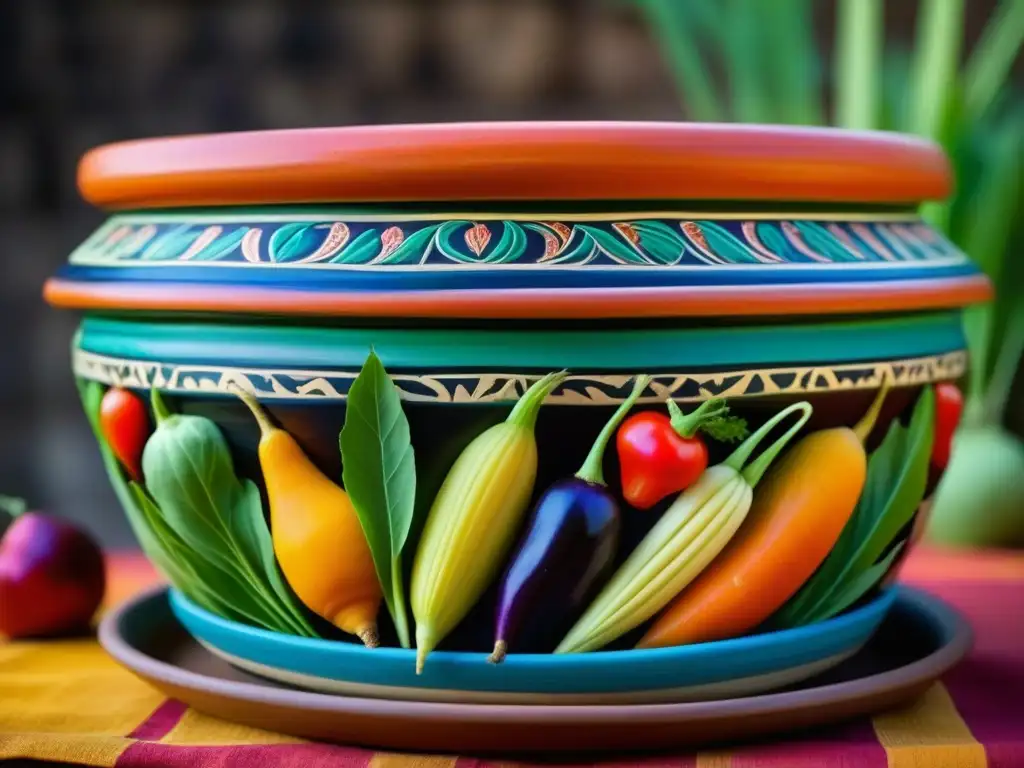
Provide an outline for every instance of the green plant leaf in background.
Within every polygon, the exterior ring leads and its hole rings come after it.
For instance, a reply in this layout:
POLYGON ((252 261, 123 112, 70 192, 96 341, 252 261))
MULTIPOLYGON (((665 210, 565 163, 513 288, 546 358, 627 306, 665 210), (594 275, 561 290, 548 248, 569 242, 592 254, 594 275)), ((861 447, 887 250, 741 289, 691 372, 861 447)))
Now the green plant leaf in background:
POLYGON ((358 516, 371 551, 386 604, 394 622, 402 648, 411 647, 403 580, 401 554, 413 522, 416 493, 416 469, 408 422, 404 413, 398 391, 377 355, 372 350, 348 393, 345 422, 339 438, 343 469, 343 483, 358 516))
POLYGON ((883 25, 883 0, 840 0, 838 7, 838 20, 835 59, 837 86, 836 120, 839 125, 853 129, 873 129, 879 126, 881 102, 878 98, 882 65, 883 25))
POLYGON ((964 0, 919 0, 918 27, 911 81, 909 118, 912 132, 941 141, 941 131, 957 80, 957 72, 962 43, 964 11, 964 0))
POLYGON ((686 104, 691 119, 706 122, 719 122, 725 120, 725 116, 717 95, 717 89, 710 76, 709 70, 702 58, 700 47, 702 40, 707 43, 693 17, 716 12, 715 6, 699 0, 640 0, 641 7, 647 15, 652 32, 657 36, 676 77, 682 101, 686 104))
POLYGON ((914 408, 908 427, 894 421, 880 446, 869 457, 865 486, 855 511, 826 560, 801 589, 776 615, 774 622, 781 626, 796 626, 814 622, 839 612, 835 607, 856 593, 855 601, 886 574, 887 569, 877 567, 881 558, 912 519, 923 500, 933 439, 935 398, 933 389, 929 387, 923 391, 914 408), (874 580, 866 573, 877 575, 874 580))

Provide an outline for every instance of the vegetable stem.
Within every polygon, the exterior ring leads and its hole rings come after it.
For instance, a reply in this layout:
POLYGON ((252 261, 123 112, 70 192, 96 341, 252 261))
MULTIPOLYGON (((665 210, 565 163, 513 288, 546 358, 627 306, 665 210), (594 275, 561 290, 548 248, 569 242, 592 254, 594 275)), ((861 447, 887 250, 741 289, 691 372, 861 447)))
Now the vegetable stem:
POLYGON ((532 431, 535 426, 540 407, 549 394, 567 378, 568 372, 564 370, 548 374, 533 384, 517 402, 506 420, 507 423, 516 425, 532 431))
POLYGON ((891 387, 891 381, 888 371, 884 371, 881 386, 872 403, 861 419, 854 427, 853 431, 861 443, 865 443, 873 430, 887 395, 891 387))
POLYGON ((666 404, 670 415, 671 426, 678 435, 684 438, 692 438, 699 430, 703 422, 724 415, 729 410, 724 399, 719 398, 712 398, 700 404, 695 410, 688 414, 684 413, 674 401, 668 400, 666 404))
POLYGON ((163 423, 173 415, 166 405, 158 390, 154 388, 150 394, 153 411, 158 425, 163 423))
POLYGON ((402 648, 410 648, 411 644, 403 582, 403 571, 400 557, 395 557, 392 562, 393 619, 400 644, 402 648))
POLYGON ((651 382, 651 376, 641 375, 636 377, 632 392, 621 404, 603 428, 594 443, 580 470, 576 473, 576 477, 583 481, 598 485, 605 485, 603 470, 603 461, 608 442, 623 419, 651 382))
POLYGON ((258 425, 262 436, 266 436, 273 432, 276 428, 271 422, 266 412, 252 394, 244 390, 236 384, 231 384, 230 389, 242 402, 252 414, 258 425))
POLYGON ((755 487, 776 457, 803 426, 813 413, 813 407, 808 402, 801 402, 787 408, 765 426, 773 426, 772 422, 778 423, 780 417, 799 409, 803 414, 797 422, 779 438, 759 455, 749 466, 742 470, 741 474, 751 488, 755 487))

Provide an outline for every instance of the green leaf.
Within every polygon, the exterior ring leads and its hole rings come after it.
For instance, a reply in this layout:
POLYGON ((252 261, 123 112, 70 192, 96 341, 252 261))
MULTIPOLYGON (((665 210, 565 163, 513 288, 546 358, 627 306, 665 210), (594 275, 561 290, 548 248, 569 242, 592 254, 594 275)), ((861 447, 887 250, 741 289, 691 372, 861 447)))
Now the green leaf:
POLYGON ((895 562, 904 545, 902 543, 895 546, 881 561, 865 570, 849 581, 824 609, 808 618, 805 623, 821 621, 838 615, 852 606, 883 580, 895 562))
POLYGON ((295 597, 284 581, 279 569, 273 547, 272 538, 263 513, 261 497, 257 485, 245 479, 242 483, 242 492, 236 501, 236 506, 231 510, 230 525, 242 550, 250 561, 258 565, 257 571, 285 610, 303 629, 305 634, 312 636, 316 633, 299 608, 295 597))
POLYGON ((584 233, 608 256, 623 263, 632 264, 649 264, 650 260, 644 255, 638 252, 632 245, 602 229, 589 225, 579 224, 575 227, 584 233))
MULTIPOLYGON (((710 69, 701 54, 700 45, 705 41, 691 22, 691 7, 695 3, 682 0, 641 0, 641 6, 648 18, 650 27, 657 39, 672 71, 677 84, 681 99, 691 119, 706 122, 719 122, 726 119, 717 95, 717 89, 709 74, 710 69)), ((701 0, 696 4, 703 9, 708 9, 709 5, 701 0)))
POLYGON ((642 248, 659 264, 674 264, 680 261, 686 251, 686 242, 678 231, 664 222, 643 220, 630 223, 639 235, 642 248))
POLYGON ((363 264, 372 260, 380 252, 380 236, 376 229, 371 228, 363 231, 343 248, 343 249, 330 259, 327 263, 358 264, 363 264))
POLYGON ((910 521, 920 505, 925 491, 934 430, 934 391, 929 387, 923 391, 916 404, 908 428, 894 421, 882 443, 869 458, 865 487, 853 514, 826 560, 797 594, 778 612, 775 621, 784 626, 793 626, 804 623, 828 609, 853 580, 872 567, 910 521))
POLYGON ((698 222, 711 252, 730 263, 750 263, 755 264, 759 262, 746 243, 738 238, 726 229, 714 222, 702 220, 698 222))
POLYGON ((420 262, 423 258, 431 240, 441 225, 430 225, 409 234, 405 238, 391 254, 381 260, 380 264, 407 264, 420 262))
MULTIPOLYGON (((241 480, 235 475, 228 447, 216 425, 206 418, 180 415, 158 416, 157 429, 147 442, 143 454, 143 468, 148 490, 167 524, 196 555, 222 571, 235 576, 248 587, 275 623, 271 628, 309 636, 314 634, 313 629, 292 602, 290 594, 275 589, 274 585, 279 579, 257 490, 251 482, 241 480)), ((159 414, 165 410, 157 393, 153 391, 154 409, 159 414)))
POLYGON ((222 259, 231 254, 240 244, 248 230, 248 227, 238 227, 228 232, 222 234, 193 257, 192 261, 214 261, 222 259))
POLYGON ((363 367, 348 393, 345 423, 339 438, 343 468, 343 483, 358 516, 371 551, 386 603, 394 621, 403 647, 410 647, 402 579, 401 554, 413 521, 416 493, 416 470, 408 422, 403 411, 398 390, 372 349, 363 367))
POLYGON ((147 244, 141 255, 140 260, 149 261, 157 261, 172 260, 182 255, 200 233, 201 229, 196 229, 192 224, 178 224, 158 235, 147 244))
POLYGON ((128 483, 139 511, 146 522, 150 533, 160 547, 149 557, 172 585, 202 607, 224 617, 259 625, 265 623, 258 610, 247 610, 251 602, 251 595, 245 590, 231 590, 230 580, 212 572, 211 568, 194 554, 166 523, 156 504, 141 486, 133 482, 128 483))
POLYGON ((909 97, 911 105, 908 115, 911 121, 910 130, 920 135, 937 140, 941 138, 941 132, 954 87, 962 42, 964 15, 964 0, 921 0, 920 4, 909 97))
POLYGON ((764 84, 764 53, 759 26, 759 9, 763 7, 763 0, 724 0, 726 11, 724 22, 726 26, 723 30, 723 54, 727 68, 734 116, 737 121, 747 123, 769 123, 773 121, 771 100, 767 96, 764 84))
POLYGON ((1024 43, 1024 0, 1003 0, 987 23, 984 31, 966 65, 963 78, 965 109, 968 119, 977 119, 989 109, 1008 80, 1012 66, 1024 43))
POLYGON ((292 222, 279 227, 271 234, 268 250, 271 260, 275 262, 288 262, 298 260, 312 253, 316 248, 323 236, 315 231, 315 225, 306 223, 292 222))

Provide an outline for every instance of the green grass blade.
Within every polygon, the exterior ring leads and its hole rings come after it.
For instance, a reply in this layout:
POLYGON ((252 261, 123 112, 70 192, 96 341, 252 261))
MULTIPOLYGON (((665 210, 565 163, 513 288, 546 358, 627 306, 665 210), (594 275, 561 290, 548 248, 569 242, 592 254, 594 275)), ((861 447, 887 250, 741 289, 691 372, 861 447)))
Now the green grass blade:
POLYGON ((695 26, 686 6, 693 4, 678 0, 641 0, 640 5, 670 67, 682 101, 690 118, 698 121, 717 122, 725 119, 725 114, 710 73, 710 68, 698 45, 699 35, 695 34, 695 26))
POLYGON ((970 56, 964 70, 964 98, 967 115, 975 120, 991 107, 1008 79, 1011 68, 1024 43, 1024 0, 1003 0, 989 20, 981 37, 970 56))
POLYGON ((835 66, 836 72, 836 122, 843 127, 855 129, 873 129, 879 126, 881 101, 880 78, 884 32, 883 23, 883 9, 881 0, 840 0, 837 18, 835 66))
POLYGON ((767 2, 762 1, 758 7, 760 11, 758 25, 765 42, 763 66, 767 81, 767 91, 773 108, 771 119, 777 122, 800 125, 819 125, 825 122, 821 89, 822 64, 814 35, 813 3, 809 0, 774 0, 767 2))
POLYGON ((956 77, 961 49, 964 14, 964 0, 920 0, 915 57, 912 68, 909 121, 908 128, 913 132, 936 140, 940 138, 956 77))
POLYGON ((727 12, 723 20, 723 53, 728 76, 734 116, 738 121, 746 123, 763 123, 772 121, 771 100, 767 98, 763 80, 764 68, 762 58, 762 40, 758 26, 760 0, 718 0, 724 3, 727 12))

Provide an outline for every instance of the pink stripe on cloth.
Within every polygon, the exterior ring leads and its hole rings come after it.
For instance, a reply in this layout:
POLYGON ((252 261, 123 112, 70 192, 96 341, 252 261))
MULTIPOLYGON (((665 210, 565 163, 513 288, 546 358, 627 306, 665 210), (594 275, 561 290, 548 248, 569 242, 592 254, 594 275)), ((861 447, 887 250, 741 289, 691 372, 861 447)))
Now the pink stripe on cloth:
POLYGON ((975 646, 968 657, 944 677, 944 682, 961 716, 976 739, 984 745, 991 768, 1009 768, 1024 765, 1024 584, 1018 581, 990 582, 981 587, 977 583, 949 582, 920 582, 918 586, 940 596, 963 613, 970 620, 975 632, 975 646))
POLYGON ((878 740, 869 718, 864 717, 850 722, 759 744, 736 747, 731 752, 730 768, 850 768, 887 768, 886 752, 878 740))
POLYGON ((138 741, 121 754, 114 768, 266 768, 270 766, 274 768, 366 768, 375 753, 367 750, 322 744, 241 745, 235 746, 180 746, 138 741))
POLYGON ((158 741, 168 734, 180 720, 187 708, 185 704, 172 698, 163 702, 148 718, 129 734, 128 738, 146 741, 158 741))

